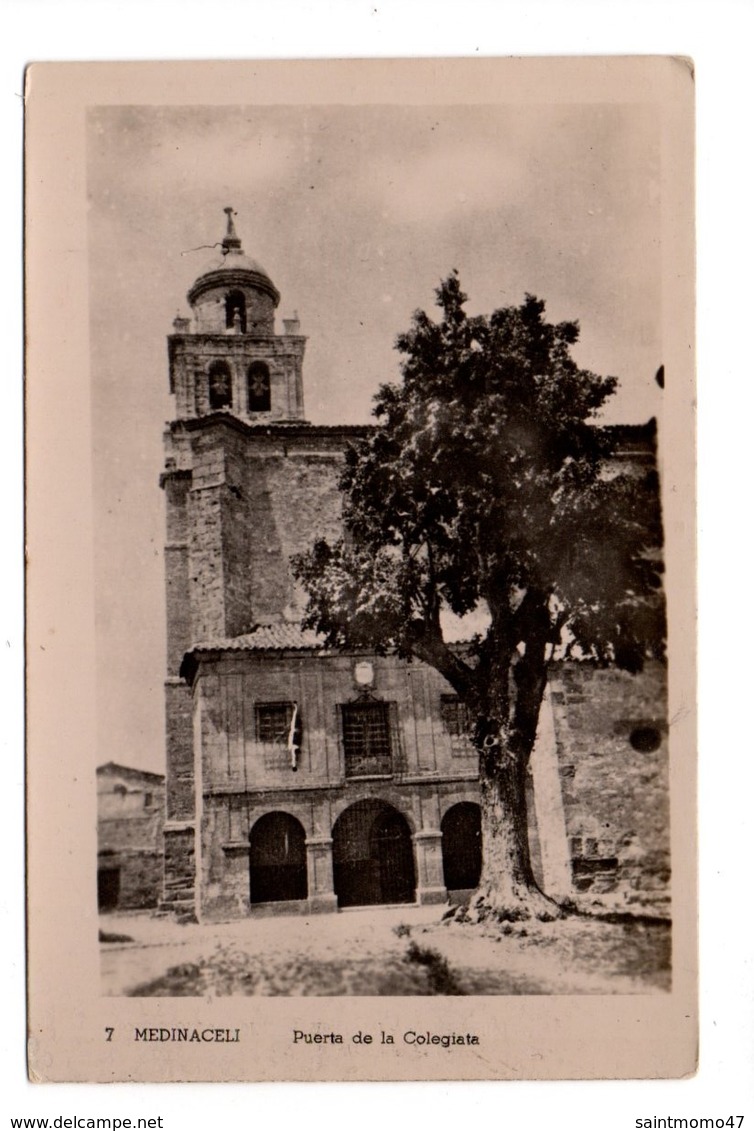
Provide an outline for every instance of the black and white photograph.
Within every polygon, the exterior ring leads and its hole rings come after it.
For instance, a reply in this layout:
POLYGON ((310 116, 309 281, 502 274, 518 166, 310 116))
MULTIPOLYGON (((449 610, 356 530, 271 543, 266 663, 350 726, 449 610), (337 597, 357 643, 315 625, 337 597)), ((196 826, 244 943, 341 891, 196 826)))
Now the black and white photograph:
MULTIPOLYGON (((686 271, 691 84, 684 60, 462 62, 287 65, 254 71, 216 68, 217 99, 188 97, 190 66, 172 75, 171 98, 137 97, 138 67, 98 101, 96 80, 87 85, 78 121, 84 225, 87 359, 75 379, 90 432, 91 574, 91 739, 75 780, 82 839, 79 931, 87 931, 88 992, 99 1015, 130 1019, 122 1063, 132 1079, 396 1078, 681 1075, 695 1066, 693 552, 687 520, 693 509, 691 283, 674 295, 667 280, 686 271), (517 1018, 523 1056, 551 1009, 565 1033, 548 1035, 544 1066, 492 1052, 500 1017, 517 1018), (627 1017, 642 1016, 641 1040, 601 1055, 569 1047, 568 1018, 603 1048, 627 1017), (247 1058, 255 1022, 275 1016, 267 1068, 247 1058), (193 1043, 239 1045, 207 1070, 193 1057, 193 1043), (379 1046, 379 1061, 355 1063, 354 1043, 379 1046), (348 96, 327 95, 332 73, 348 96)), ((115 1055, 118 1022, 96 1057, 115 1055)))

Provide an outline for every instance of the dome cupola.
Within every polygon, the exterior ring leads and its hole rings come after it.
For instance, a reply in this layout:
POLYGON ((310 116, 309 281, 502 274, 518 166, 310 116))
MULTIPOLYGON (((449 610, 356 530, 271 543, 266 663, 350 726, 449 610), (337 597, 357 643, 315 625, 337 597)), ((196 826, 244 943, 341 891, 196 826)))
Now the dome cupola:
POLYGON ((263 267, 244 253, 241 241, 235 230, 232 207, 226 207, 227 229, 221 244, 221 253, 194 282, 187 295, 199 333, 274 334, 274 312, 280 301, 280 294, 263 267))
POLYGON ((283 319, 283 333, 275 333, 275 311, 281 297, 264 268, 245 254, 234 224, 232 207, 226 207, 227 229, 214 262, 196 279, 188 294, 192 317, 176 316, 169 339, 170 391, 176 398, 176 419, 185 420, 229 414, 251 425, 304 420, 302 367, 306 341, 297 315, 283 319))

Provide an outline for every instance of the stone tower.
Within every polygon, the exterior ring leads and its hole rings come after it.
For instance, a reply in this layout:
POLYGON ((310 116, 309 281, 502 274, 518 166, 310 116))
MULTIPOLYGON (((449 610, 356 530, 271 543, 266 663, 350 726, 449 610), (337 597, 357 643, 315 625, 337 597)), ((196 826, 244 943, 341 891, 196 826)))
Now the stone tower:
POLYGON ((191 317, 176 317, 168 342, 170 392, 174 395, 174 417, 165 430, 165 465, 161 478, 166 500, 165 568, 167 608, 166 749, 166 903, 190 902, 196 865, 192 860, 198 816, 191 692, 179 675, 184 655, 200 643, 235 640, 261 626, 298 622, 302 605, 289 569, 289 558, 319 536, 337 536, 340 518, 339 473, 347 438, 362 429, 314 426, 304 420, 302 369, 305 345, 297 316, 283 321, 283 333, 276 333, 275 314, 281 296, 263 266, 245 254, 235 228, 232 208, 226 208, 227 226, 220 253, 187 291, 191 317))
POLYGON ((232 208, 226 208, 227 232, 221 243, 222 253, 193 284, 187 296, 193 317, 176 319, 170 341, 170 387, 176 398, 176 419, 188 421, 217 412, 225 412, 251 423, 303 420, 304 415, 302 377, 305 338, 300 335, 298 318, 284 320, 284 334, 275 333, 275 312, 281 296, 263 267, 245 254, 235 230, 232 208))

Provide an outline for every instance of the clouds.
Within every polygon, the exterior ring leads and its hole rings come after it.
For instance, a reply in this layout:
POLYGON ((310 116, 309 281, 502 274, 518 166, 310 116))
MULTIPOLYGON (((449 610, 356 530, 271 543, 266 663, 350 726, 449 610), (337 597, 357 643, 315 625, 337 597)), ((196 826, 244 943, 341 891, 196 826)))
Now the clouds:
POLYGON ((92 111, 90 126, 90 170, 93 180, 112 192, 114 176, 118 181, 117 195, 124 200, 148 202, 171 195, 181 200, 213 201, 225 191, 262 192, 289 177, 297 158, 295 140, 244 108, 99 107, 92 111))
POLYGON ((133 764, 129 736, 159 732, 162 710, 151 683, 164 668, 163 641, 150 627, 164 622, 161 569, 162 517, 158 487, 162 423, 174 412, 167 393, 166 334, 210 252, 190 250, 223 238, 225 205, 233 205, 246 252, 265 266, 282 295, 280 316, 298 308, 308 341, 304 370, 306 415, 315 423, 366 421, 379 383, 397 378, 400 364, 392 344, 417 307, 430 308, 440 279, 457 266, 473 312, 520 301, 527 289, 545 299, 551 319, 577 318, 583 330, 576 356, 582 365, 623 380, 608 419, 642 420, 658 411, 661 393, 653 379, 661 357, 658 136, 651 108, 637 105, 547 105, 153 106, 97 107, 88 118, 88 182, 99 661, 107 757, 133 764), (112 604, 122 568, 140 577, 139 608, 118 609, 112 604), (119 679, 124 654, 137 655, 127 687, 119 679), (134 624, 148 625, 135 651, 134 624))
POLYGON ((435 149, 415 157, 410 154, 386 162, 381 166, 379 182, 373 189, 385 223, 417 223, 436 225, 459 219, 465 214, 481 211, 499 211, 517 190, 523 171, 517 161, 471 139, 455 145, 435 149))

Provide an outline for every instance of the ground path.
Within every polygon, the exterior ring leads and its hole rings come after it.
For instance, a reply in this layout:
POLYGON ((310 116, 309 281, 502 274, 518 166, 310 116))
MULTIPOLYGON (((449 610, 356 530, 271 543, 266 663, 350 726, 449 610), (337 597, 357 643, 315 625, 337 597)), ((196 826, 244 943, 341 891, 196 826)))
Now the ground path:
POLYGON ((102 916, 100 926, 107 934, 128 936, 132 941, 101 944, 102 992, 118 996, 136 992, 168 996, 242 994, 330 996, 334 995, 519 994, 594 994, 645 993, 669 988, 669 928, 663 924, 621 923, 567 919, 559 922, 522 924, 489 930, 440 923, 443 908, 406 905, 395 907, 361 908, 328 915, 255 917, 223 924, 182 924, 144 914, 102 916))

